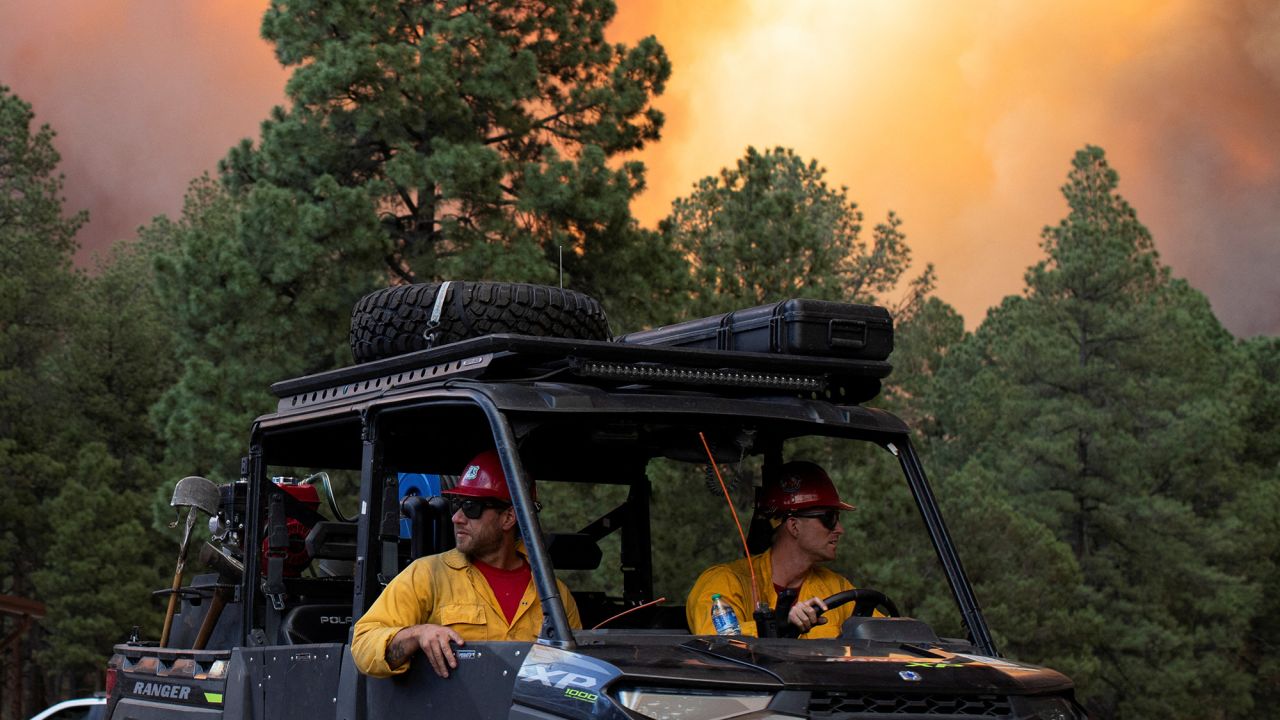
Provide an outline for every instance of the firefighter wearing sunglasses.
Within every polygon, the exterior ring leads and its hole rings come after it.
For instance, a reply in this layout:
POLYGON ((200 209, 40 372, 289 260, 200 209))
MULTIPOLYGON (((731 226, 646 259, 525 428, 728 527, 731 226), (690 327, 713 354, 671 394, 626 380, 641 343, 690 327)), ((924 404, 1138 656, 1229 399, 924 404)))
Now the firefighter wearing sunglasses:
MULTIPOLYGON (((821 599, 854 587, 847 579, 820 564, 835 559, 837 545, 844 532, 839 513, 855 508, 841 500, 827 473, 815 463, 794 460, 781 466, 775 476, 767 478, 755 509, 774 527, 770 549, 752 557, 760 600, 769 604, 781 624, 788 622, 805 638, 836 638, 844 621, 852 616, 855 606, 850 602, 821 617, 826 608, 821 599)), ((740 622, 742 634, 754 636, 752 576, 746 557, 733 562, 711 566, 699 576, 686 603, 687 622, 693 634, 715 634, 710 612, 713 594, 718 594, 732 606, 740 622)))
MULTIPOLYGON (((505 476, 496 452, 491 449, 475 457, 464 469, 457 486, 442 493, 452 503, 456 549, 416 560, 390 582, 365 615, 356 622, 351 647, 354 662, 361 672, 381 678, 407 671, 411 659, 421 650, 436 673, 445 678, 458 664, 452 645, 463 646, 468 641, 534 641, 544 620, 523 542, 519 541, 517 522, 505 476)), ((556 580, 571 626, 581 628, 577 607, 566 585, 556 580)))

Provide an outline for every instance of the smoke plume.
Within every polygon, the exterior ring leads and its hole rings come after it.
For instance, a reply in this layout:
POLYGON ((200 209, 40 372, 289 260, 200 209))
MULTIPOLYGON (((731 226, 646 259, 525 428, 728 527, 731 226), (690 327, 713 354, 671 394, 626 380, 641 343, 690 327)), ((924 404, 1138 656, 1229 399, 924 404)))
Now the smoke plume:
MULTIPOLYGON (((937 264, 940 296, 958 307, 972 327, 1004 295, 1021 291, 1023 270, 1041 257, 1040 231, 1067 213, 1060 192, 1074 152, 1085 144, 1101 145, 1121 177, 1120 190, 1152 231, 1165 263, 1208 295, 1218 316, 1236 335, 1280 334, 1280 51, 1280 3, 1263 0, 1030 3, 1013 0, 957 3, 911 0, 874 2, 755 0, 623 0, 610 38, 627 43, 652 33, 665 45, 674 65, 673 79, 657 104, 669 117, 663 140, 638 155, 648 166, 648 189, 634 208, 644 224, 653 226, 697 180, 735 162, 748 147, 788 146, 826 166, 874 223, 891 209, 900 213, 917 261, 937 264)), ((212 167, 241 137, 252 137, 271 106, 282 102, 286 75, 257 31, 266 0, 175 3, 162 0, 49 0, 0 5, 0 83, 9 85, 58 131, 70 209, 89 208, 92 222, 81 234, 82 261, 160 213, 177 214, 187 181, 212 167)))

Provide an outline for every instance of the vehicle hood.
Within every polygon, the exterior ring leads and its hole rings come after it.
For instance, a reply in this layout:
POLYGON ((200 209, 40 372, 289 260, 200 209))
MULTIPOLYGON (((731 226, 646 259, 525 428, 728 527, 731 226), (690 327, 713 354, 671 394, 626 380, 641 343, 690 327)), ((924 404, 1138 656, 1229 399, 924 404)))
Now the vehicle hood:
POLYGON ((1059 692, 1072 688, 1072 682, 1061 673, 1042 667, 968 653, 949 651, 938 646, 831 640, 794 640, 700 637, 664 645, 645 642, 628 643, 621 638, 580 644, 577 651, 615 666, 629 682, 660 685, 708 684, 779 689, 896 691, 921 692, 989 693, 1024 695, 1059 692))

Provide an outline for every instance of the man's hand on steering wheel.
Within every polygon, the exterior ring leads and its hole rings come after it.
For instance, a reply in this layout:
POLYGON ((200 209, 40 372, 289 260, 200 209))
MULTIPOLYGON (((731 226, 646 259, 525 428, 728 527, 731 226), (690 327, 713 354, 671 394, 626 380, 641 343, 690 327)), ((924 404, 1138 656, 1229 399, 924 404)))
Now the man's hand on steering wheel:
POLYGON ((815 596, 806 600, 800 601, 794 604, 789 611, 787 621, 798 629, 801 634, 807 632, 814 626, 828 623, 827 619, 822 615, 828 608, 827 604, 821 599, 815 596))
POLYGON ((868 588, 840 591, 824 599, 814 597, 798 603, 792 607, 788 614, 788 623, 792 626, 789 631, 782 629, 782 637, 795 637, 808 631, 813 627, 828 622, 822 613, 850 602, 857 603, 853 615, 863 617, 871 617, 877 608, 884 608, 888 617, 900 617, 900 613, 895 603, 880 591, 868 588))

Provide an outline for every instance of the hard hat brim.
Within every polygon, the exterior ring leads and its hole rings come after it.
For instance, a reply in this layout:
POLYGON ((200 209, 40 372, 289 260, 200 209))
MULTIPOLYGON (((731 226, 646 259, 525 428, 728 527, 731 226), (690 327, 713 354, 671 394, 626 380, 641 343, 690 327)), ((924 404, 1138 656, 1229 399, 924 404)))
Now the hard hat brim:
POLYGON ((482 498, 487 498, 500 499, 505 501, 509 501, 508 497, 491 488, 484 488, 464 487, 461 486, 440 491, 442 495, 447 496, 452 495, 456 496, 482 498))

